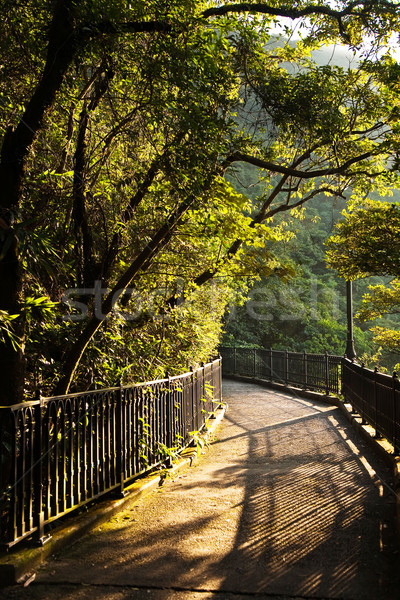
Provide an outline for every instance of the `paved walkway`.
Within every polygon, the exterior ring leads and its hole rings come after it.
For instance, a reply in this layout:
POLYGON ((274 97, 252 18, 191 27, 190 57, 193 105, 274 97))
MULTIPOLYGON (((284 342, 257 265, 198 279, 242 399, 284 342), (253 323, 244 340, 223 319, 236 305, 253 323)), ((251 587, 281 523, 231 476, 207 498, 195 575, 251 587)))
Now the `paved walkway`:
POLYGON ((212 445, 199 463, 138 502, 44 566, 29 587, 8 588, 2 591, 3 600, 20 599, 39 600, 188 600, 265 598, 271 600, 297 599, 396 600, 400 599, 400 572, 394 532, 394 495, 390 487, 391 472, 358 437, 337 408, 318 401, 305 400, 249 384, 225 382, 224 393, 229 409, 212 445))

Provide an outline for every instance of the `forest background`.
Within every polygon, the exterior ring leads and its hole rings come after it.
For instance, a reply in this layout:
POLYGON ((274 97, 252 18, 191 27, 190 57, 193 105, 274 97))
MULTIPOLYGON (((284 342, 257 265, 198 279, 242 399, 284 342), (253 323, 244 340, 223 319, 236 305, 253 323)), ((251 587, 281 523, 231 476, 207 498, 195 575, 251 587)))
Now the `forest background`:
MULTIPOLYGON (((2 0, 0 87, 1 118, 0 191, 0 404, 14 404, 32 396, 39 387, 45 395, 156 378, 166 372, 176 373, 209 358, 220 343, 227 309, 225 341, 342 353, 345 340, 343 284, 325 269, 323 243, 344 206, 357 207, 368 197, 381 198, 398 188, 400 70, 391 44, 399 29, 397 4, 388 2, 291 3, 290 9, 284 4, 175 1, 31 0, 24 2, 2 0), (357 63, 345 66, 316 60, 317 48, 338 42, 357 54, 357 63), (304 33, 294 44, 290 22, 304 33), (281 22, 284 38, 277 44, 276 27, 281 22)), ((357 332, 358 352, 372 355, 375 351, 365 326, 357 332)), ((355 285, 359 298, 366 287, 355 285)))

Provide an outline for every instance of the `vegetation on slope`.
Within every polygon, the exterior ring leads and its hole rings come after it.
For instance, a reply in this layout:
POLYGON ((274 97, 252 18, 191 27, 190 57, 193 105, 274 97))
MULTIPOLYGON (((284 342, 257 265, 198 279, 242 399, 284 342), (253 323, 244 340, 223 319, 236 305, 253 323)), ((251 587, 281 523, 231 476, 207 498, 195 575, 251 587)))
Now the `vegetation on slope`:
POLYGON ((338 9, 301 2, 288 9, 285 4, 197 2, 70 0, 29 0, 23 3, 2 0, 0 88, 1 114, 0 195, 0 404, 18 403, 39 386, 46 394, 140 379, 149 379, 205 359, 219 343, 222 314, 233 297, 246 291, 248 277, 273 274, 287 277, 288 269, 272 242, 286 239, 291 213, 316 197, 323 203, 333 197, 342 198, 350 188, 361 193, 367 189, 397 185, 398 119, 397 66, 392 57, 373 53, 385 37, 398 28, 396 7, 390 3, 345 3, 338 9), (308 49, 339 39, 355 47, 369 35, 372 51, 356 71, 313 63, 308 49), (307 23, 310 36, 296 46, 272 44, 275 20, 281 16, 307 23), (228 182, 239 175, 244 165, 253 165, 263 185, 252 201, 228 182))

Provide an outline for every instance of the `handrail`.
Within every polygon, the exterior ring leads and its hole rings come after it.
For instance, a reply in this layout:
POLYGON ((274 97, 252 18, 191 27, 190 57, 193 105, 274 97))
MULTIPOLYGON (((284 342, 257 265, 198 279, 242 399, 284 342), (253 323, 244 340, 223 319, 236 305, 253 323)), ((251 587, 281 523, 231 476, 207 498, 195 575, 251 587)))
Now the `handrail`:
POLYGON ((343 402, 351 405, 352 412, 359 415, 363 423, 367 423, 375 429, 375 437, 385 437, 393 447, 395 455, 400 453, 400 383, 396 373, 392 376, 365 368, 365 366, 341 357, 327 354, 315 354, 290 352, 286 350, 281 350, 235 347, 222 347, 220 351, 223 359, 223 376, 237 376, 248 379, 268 381, 298 388, 342 396, 343 402))
POLYGON ((221 357, 182 375, 154 381, 40 399, 0 409, 0 545, 7 549, 29 536, 44 544, 49 524, 70 512, 110 492, 124 495, 124 488, 137 476, 166 460, 170 451, 177 452, 190 442, 195 431, 201 430, 221 399, 221 357))
POLYGON ((291 352, 287 350, 280 350, 237 347, 221 347, 220 352, 223 359, 223 375, 234 375, 254 378, 292 386, 327 393, 339 394, 341 389, 341 357, 327 354, 312 354, 305 352, 291 352))

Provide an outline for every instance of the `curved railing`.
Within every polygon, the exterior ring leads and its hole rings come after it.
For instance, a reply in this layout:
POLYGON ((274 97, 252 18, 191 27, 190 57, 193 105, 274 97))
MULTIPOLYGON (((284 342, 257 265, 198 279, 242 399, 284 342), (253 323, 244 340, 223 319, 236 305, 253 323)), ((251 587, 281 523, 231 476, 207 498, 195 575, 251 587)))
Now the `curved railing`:
POLYGON ((192 433, 201 429, 222 398, 221 375, 236 376, 338 395, 366 422, 374 427, 377 436, 384 436, 398 453, 400 444, 400 384, 396 375, 392 377, 366 368, 344 358, 327 354, 310 354, 268 349, 236 348, 222 347, 222 357, 183 375, 156 381, 38 400, 0 409, 0 544, 7 549, 29 536, 43 543, 47 525, 83 505, 110 492, 121 494, 134 477, 165 460, 172 448, 182 448, 190 442, 192 433))
POLYGON ((194 371, 156 381, 43 399, 0 409, 0 544, 7 549, 30 535, 43 543, 47 525, 83 505, 110 492, 124 494, 124 488, 133 478, 164 461, 173 448, 177 452, 189 443, 194 432, 200 430, 221 399, 221 359, 219 358, 194 371))
POLYGON ((232 375, 254 378, 282 384, 326 393, 339 394, 341 389, 341 357, 327 354, 311 354, 304 352, 291 352, 284 350, 262 349, 258 348, 222 347, 220 351, 223 359, 223 375, 227 376, 232 375))
POLYGON ((345 404, 349 404, 354 415, 358 415, 362 422, 374 428, 376 437, 384 437, 389 441, 395 454, 400 453, 400 382, 395 372, 392 376, 368 369, 363 365, 335 355, 301 353, 270 349, 221 347, 220 351, 223 359, 223 375, 263 381, 340 396, 340 400, 345 404))
POLYGON ((400 453, 400 383, 396 373, 392 376, 379 372, 377 368, 373 370, 343 358, 342 365, 342 391, 345 401, 351 405, 353 410, 358 413, 363 420, 375 429, 375 437, 385 437, 392 445, 396 454, 400 453))

